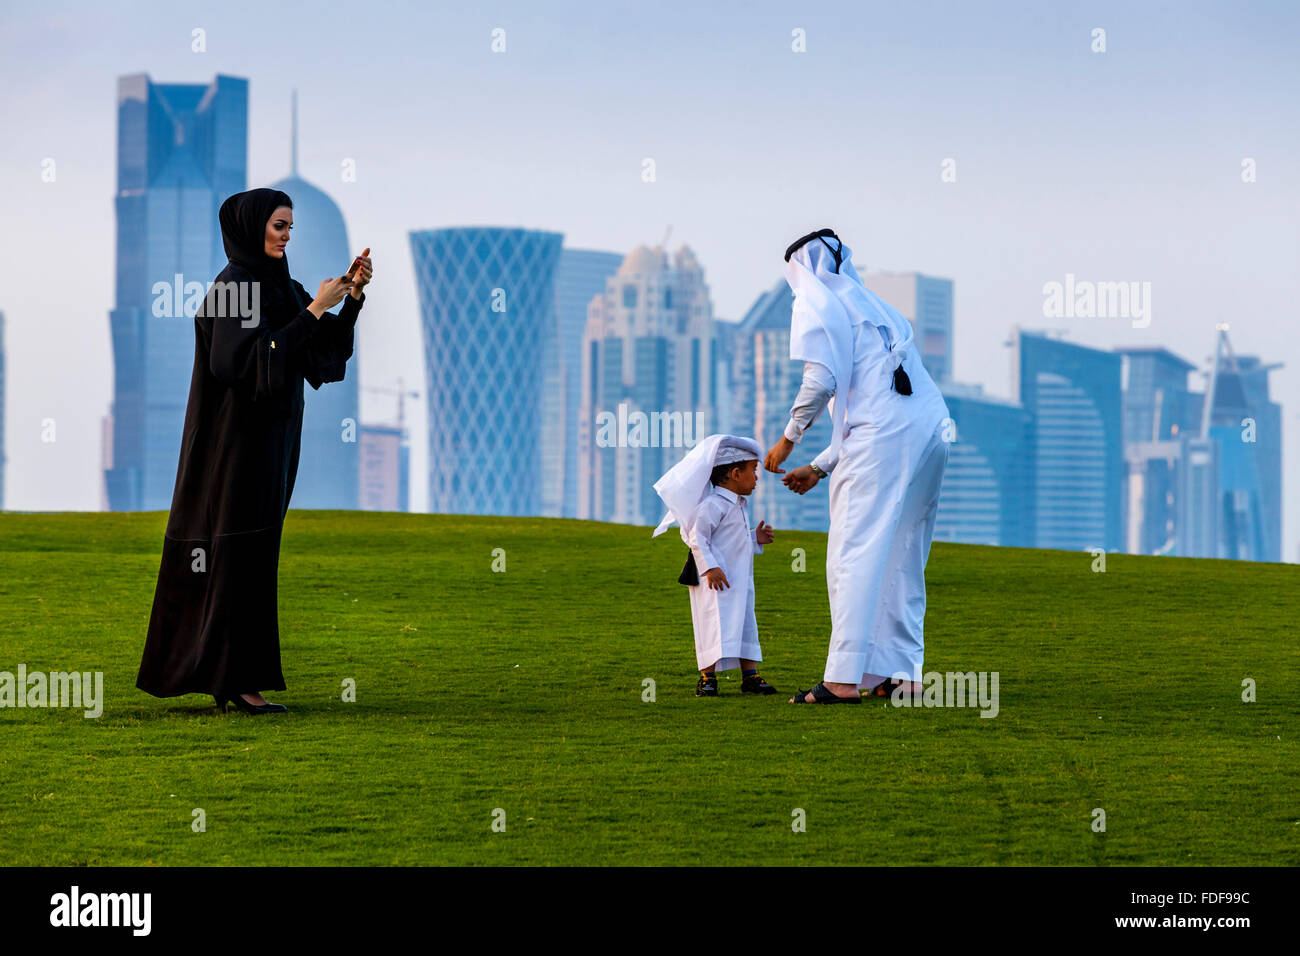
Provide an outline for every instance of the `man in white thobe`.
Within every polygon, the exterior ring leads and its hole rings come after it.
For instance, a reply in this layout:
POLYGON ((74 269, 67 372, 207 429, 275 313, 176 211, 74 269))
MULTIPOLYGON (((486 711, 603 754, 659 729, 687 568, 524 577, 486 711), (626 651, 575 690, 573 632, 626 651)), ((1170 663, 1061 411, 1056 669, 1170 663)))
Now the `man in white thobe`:
POLYGON ((805 362, 803 381, 783 437, 769 450, 764 467, 776 472, 823 408, 830 407, 833 442, 809 463, 787 474, 783 483, 801 495, 829 474, 831 502, 826 575, 833 628, 823 683, 791 702, 855 702, 861 689, 892 690, 898 680, 914 691, 921 676, 924 653, 923 625, 926 600, 924 576, 949 449, 944 434, 950 414, 939 390, 923 366, 908 320, 864 286, 851 261, 851 251, 828 229, 799 239, 787 252, 785 275, 796 297, 792 312, 791 359, 805 362))
POLYGON ((763 452, 754 439, 713 434, 702 441, 654 485, 669 511, 653 534, 658 536, 675 520, 690 551, 696 584, 688 584, 698 667, 701 673, 696 696, 716 696, 716 673, 740 667, 743 671, 742 693, 770 694, 776 691, 757 674, 757 663, 762 660, 755 610, 753 559, 772 538, 771 529, 761 522, 757 528, 750 528, 746 503, 757 481, 757 464, 763 452))

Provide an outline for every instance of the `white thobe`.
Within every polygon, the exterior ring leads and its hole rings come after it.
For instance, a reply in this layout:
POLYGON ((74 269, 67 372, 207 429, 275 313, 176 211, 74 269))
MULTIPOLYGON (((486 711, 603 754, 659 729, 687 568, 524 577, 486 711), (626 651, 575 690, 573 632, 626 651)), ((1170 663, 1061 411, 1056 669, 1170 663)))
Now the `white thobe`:
POLYGON ((717 672, 740 667, 740 660, 762 661, 755 612, 755 591, 753 581, 753 557, 764 550, 748 523, 745 498, 727 489, 715 486, 699 503, 692 518, 689 543, 700 579, 699 585, 689 587, 698 668, 703 670, 713 665, 717 672), (730 586, 724 590, 711 589, 704 574, 710 568, 721 568, 730 586))
MULTIPOLYGON (((923 624, 926 598, 924 577, 949 447, 942 436, 949 413, 937 386, 923 367, 915 349, 908 348, 903 367, 911 381, 913 394, 901 395, 891 387, 894 365, 883 339, 888 334, 869 322, 854 327, 854 360, 846 429, 837 461, 828 447, 813 460, 829 474, 830 524, 826 573, 833 631, 823 680, 870 687, 873 676, 921 680, 924 651, 923 624)), ((784 434, 796 443, 837 388, 831 371, 821 363, 806 362, 803 384, 784 434)))

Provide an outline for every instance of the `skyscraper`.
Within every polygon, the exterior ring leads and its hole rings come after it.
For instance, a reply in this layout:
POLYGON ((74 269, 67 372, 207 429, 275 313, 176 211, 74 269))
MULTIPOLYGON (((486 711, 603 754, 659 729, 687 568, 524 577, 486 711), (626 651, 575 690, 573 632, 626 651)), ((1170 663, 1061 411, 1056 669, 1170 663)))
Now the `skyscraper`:
POLYGON ((541 504, 540 406, 543 363, 555 331, 555 277, 562 241, 561 234, 513 228, 463 227, 410 232, 421 314, 427 381, 429 436, 429 511, 436 513, 538 515, 541 504))
POLYGON ((541 408, 543 441, 542 450, 542 515, 577 517, 578 423, 581 388, 582 339, 589 305, 593 297, 604 293, 607 279, 615 273, 624 256, 618 253, 564 248, 561 252, 555 282, 556 334, 543 370, 544 388, 541 408))
POLYGON ((1187 379, 1193 365, 1161 347, 1121 349, 1123 394, 1122 400, 1125 464, 1125 549, 1131 553, 1154 555, 1185 555, 1186 531, 1180 518, 1179 487, 1188 452, 1186 442, 1198 434, 1202 396, 1189 391, 1187 379))
POLYGON ((1220 328, 1205 399, 1201 436, 1215 441, 1218 453, 1218 494, 1215 511, 1218 524, 1218 557, 1258 561, 1281 561, 1281 471, 1282 451, 1281 408, 1269 398, 1268 372, 1280 366, 1263 364, 1258 357, 1234 355, 1225 328, 1220 328))
POLYGON ((913 327, 915 340, 921 352, 924 366, 936 383, 942 385, 951 380, 953 360, 953 280, 910 272, 871 272, 862 275, 863 283, 907 318, 913 327))
POLYGON ((359 454, 361 461, 361 494, 360 505, 363 510, 405 512, 409 510, 408 484, 409 464, 409 448, 404 427, 368 424, 360 428, 359 454))
POLYGON ((1116 349, 1122 358, 1124 441, 1133 443, 1165 440, 1184 431, 1195 430, 1199 427, 1203 396, 1189 390, 1188 375, 1196 366, 1165 349, 1158 347, 1116 349))
POLYGON ((941 388, 950 413, 950 456, 944 476, 934 535, 934 539, 976 544, 1027 547, 1034 545, 1035 515, 1032 475, 1031 415, 1019 404, 984 394, 981 387, 948 382, 941 388))
POLYGON ((740 323, 715 317, 714 326, 715 360, 713 372, 715 380, 715 392, 717 399, 714 409, 715 420, 711 431, 733 435, 737 430, 735 415, 737 394, 749 389, 748 383, 735 380, 733 366, 735 351, 739 340, 740 323))
POLYGON ((656 525, 664 507, 653 488, 654 481, 713 428, 716 387, 715 370, 717 359, 712 308, 702 268, 688 246, 679 247, 670 264, 664 249, 641 246, 631 252, 608 282, 604 295, 592 300, 585 332, 582 403, 580 415, 578 517, 631 524, 656 525))
MULTIPOLYGON (((354 353, 347 364, 343 381, 323 384, 319 390, 304 385, 304 412, 299 465, 291 505, 303 509, 357 509, 360 503, 359 349, 355 348, 366 319, 363 313, 354 336, 354 353)), ((291 196, 294 222, 287 254, 292 274, 313 297, 322 279, 342 274, 361 250, 350 251, 344 219, 336 204, 322 191, 298 176, 297 107, 295 92, 292 111, 290 176, 270 186, 291 196)))
POLYGON ((1013 373, 1021 404, 1032 416, 1032 485, 1034 489, 1034 547, 1069 550, 1119 550, 1123 544, 1122 523, 1123 445, 1121 403, 1120 356, 1017 329, 1013 332, 1013 373))
POLYGON ((4 510, 5 470, 7 458, 5 440, 5 351, 4 336, 5 324, 4 313, 0 310, 0 510, 4 510))
POLYGON ((112 467, 105 476, 112 510, 168 509, 175 481, 194 352, 194 313, 208 285, 226 263, 218 219, 220 202, 246 187, 248 81, 220 74, 209 84, 154 84, 145 73, 119 77, 115 308, 110 313, 114 370, 112 467))
POLYGON ((1177 555, 1192 557, 1219 557, 1219 479, 1220 459, 1218 441, 1193 433, 1182 437, 1183 450, 1177 481, 1174 504, 1178 534, 1177 555))

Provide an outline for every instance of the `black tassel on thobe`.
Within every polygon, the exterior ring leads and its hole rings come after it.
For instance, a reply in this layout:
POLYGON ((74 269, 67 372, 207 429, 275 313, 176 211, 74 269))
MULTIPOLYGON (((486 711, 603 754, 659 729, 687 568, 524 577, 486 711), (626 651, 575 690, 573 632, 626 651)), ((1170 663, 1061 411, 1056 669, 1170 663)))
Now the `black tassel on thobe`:
POLYGON ((195 320, 195 356, 176 479, 155 594, 137 687, 160 698, 200 692, 226 701, 238 694, 284 689, 277 620, 277 570, 282 527, 293 490, 299 458, 306 380, 315 388, 344 379, 346 362, 353 352, 355 318, 363 302, 347 294, 337 316, 326 312, 319 321, 306 307, 313 297, 288 274, 287 261, 263 253, 265 227, 274 209, 292 204, 282 191, 259 189, 232 196, 222 206, 221 225, 229 262, 217 278, 195 320), (249 303, 252 282, 258 283, 260 314, 256 323, 229 309, 235 297, 224 297, 222 283, 244 283, 245 303, 249 303))

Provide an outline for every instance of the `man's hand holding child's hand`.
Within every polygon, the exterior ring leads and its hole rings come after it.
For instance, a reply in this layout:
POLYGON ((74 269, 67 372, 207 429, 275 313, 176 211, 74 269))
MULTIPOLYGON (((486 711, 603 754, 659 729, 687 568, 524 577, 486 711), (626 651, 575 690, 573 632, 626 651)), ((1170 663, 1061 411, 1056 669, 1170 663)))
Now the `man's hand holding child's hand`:
POLYGON ((787 473, 782 481, 789 489, 801 495, 805 493, 817 484, 820 478, 812 469, 810 465, 803 465, 787 473))

